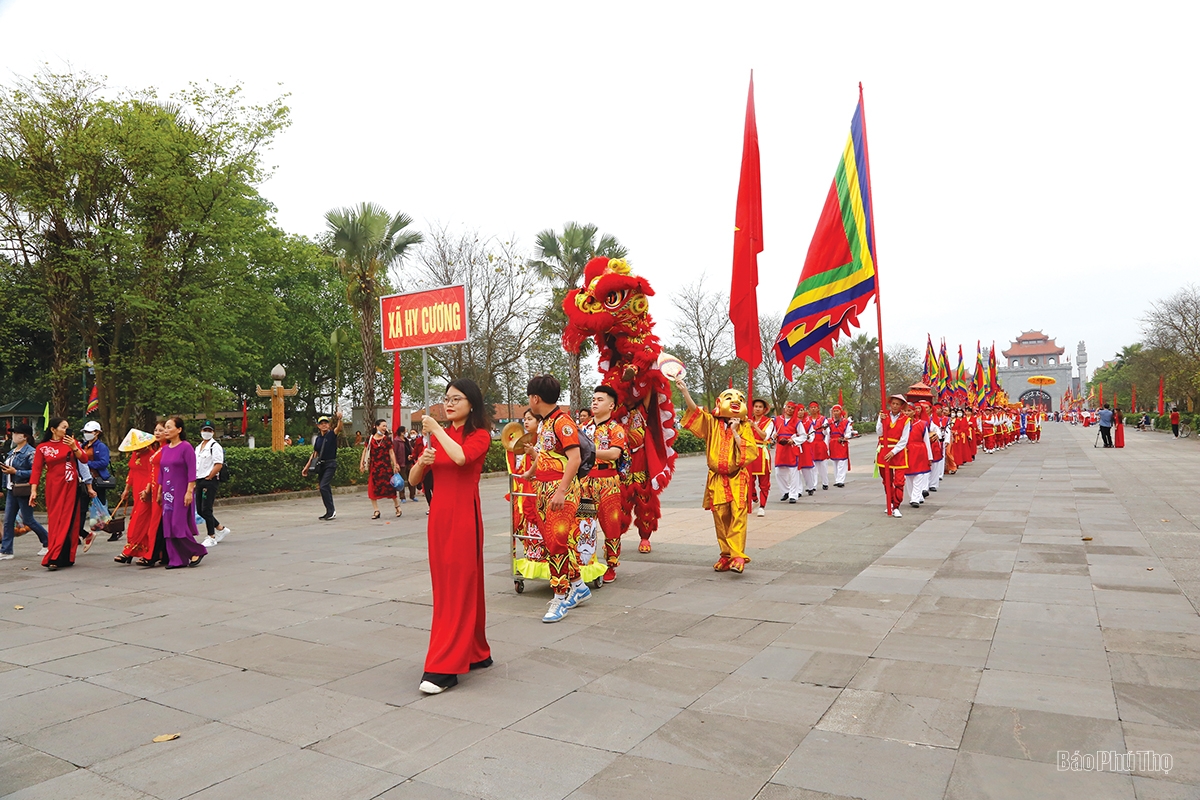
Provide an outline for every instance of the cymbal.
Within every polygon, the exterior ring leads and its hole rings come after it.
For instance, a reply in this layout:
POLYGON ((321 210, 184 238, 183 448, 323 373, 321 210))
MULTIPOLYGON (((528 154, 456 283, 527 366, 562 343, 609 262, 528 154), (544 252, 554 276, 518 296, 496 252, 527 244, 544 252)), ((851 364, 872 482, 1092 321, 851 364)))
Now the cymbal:
POLYGON ((519 448, 523 449, 525 445, 534 443, 536 437, 532 434, 526 433, 521 422, 514 421, 505 425, 501 433, 501 440, 506 450, 513 451, 519 448))

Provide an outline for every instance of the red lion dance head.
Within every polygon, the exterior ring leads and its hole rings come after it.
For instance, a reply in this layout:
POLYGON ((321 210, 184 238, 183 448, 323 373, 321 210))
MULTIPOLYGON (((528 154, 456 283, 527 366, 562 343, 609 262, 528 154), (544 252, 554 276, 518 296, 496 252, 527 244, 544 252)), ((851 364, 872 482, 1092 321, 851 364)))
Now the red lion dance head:
POLYGON ((632 475, 629 492, 634 509, 641 538, 647 547, 650 533, 656 528, 660 513, 657 495, 667 486, 673 472, 676 455, 672 445, 676 436, 674 411, 670 388, 658 365, 662 350, 648 311, 648 297, 655 294, 646 279, 633 274, 625 260, 600 257, 591 260, 585 268, 583 286, 568 293, 562 304, 569 322, 562 336, 564 349, 576 353, 584 341, 593 337, 599 351, 602 382, 615 390, 625 411, 621 419, 628 432, 631 445, 632 475))

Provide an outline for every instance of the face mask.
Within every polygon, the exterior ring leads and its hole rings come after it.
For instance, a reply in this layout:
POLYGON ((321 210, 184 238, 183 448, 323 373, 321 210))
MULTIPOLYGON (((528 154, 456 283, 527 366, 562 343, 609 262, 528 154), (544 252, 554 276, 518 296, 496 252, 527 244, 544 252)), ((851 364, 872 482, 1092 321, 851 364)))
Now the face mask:
POLYGON ((210 431, 201 431, 201 438, 206 441, 214 438, 214 432, 210 431))
POLYGON ((84 437, 86 441, 91 441, 95 439, 97 435, 95 432, 89 431, 84 433, 84 437))

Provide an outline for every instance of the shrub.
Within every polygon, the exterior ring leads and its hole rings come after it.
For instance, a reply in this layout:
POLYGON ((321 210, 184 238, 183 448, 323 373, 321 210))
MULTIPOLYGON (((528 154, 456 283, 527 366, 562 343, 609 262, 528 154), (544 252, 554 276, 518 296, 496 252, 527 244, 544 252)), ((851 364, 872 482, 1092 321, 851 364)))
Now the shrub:
POLYGON ((502 443, 498 440, 493 440, 490 444, 489 449, 485 457, 483 468, 483 473, 496 472, 507 472, 508 468, 505 449, 502 443))
POLYGON ((705 452, 706 449, 704 440, 685 429, 678 429, 678 434, 674 444, 674 448, 677 453, 696 453, 705 452))
MULTIPOLYGON (((312 489, 317 487, 319 476, 312 472, 306 477, 300 473, 313 451, 310 445, 297 445, 278 452, 265 448, 228 447, 224 448, 227 480, 223 481, 219 492, 220 496, 253 495, 312 489)), ((336 486, 363 484, 367 476, 359 471, 358 467, 361 456, 361 448, 351 446, 338 448, 338 465, 332 482, 336 486)), ((128 458, 114 449, 111 470, 119 488, 123 490, 128 468, 128 458)))

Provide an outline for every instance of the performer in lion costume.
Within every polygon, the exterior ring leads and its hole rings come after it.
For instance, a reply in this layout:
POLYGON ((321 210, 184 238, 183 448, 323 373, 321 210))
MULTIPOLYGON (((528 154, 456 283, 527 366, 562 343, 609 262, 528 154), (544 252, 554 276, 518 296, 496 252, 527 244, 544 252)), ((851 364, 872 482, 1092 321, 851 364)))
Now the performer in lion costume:
POLYGON ((593 258, 585 268, 583 287, 569 291, 562 304, 569 321, 561 339, 566 350, 575 353, 589 337, 593 338, 599 351, 602 382, 616 390, 622 410, 616 415, 627 431, 631 451, 622 517, 622 532, 628 529, 635 516, 640 539, 639 552, 650 552, 650 535, 656 530, 661 514, 658 495, 667 487, 675 468, 675 413, 668 381, 659 368, 662 349, 648 310, 648 297, 655 293, 645 279, 633 274, 624 259, 593 258))

